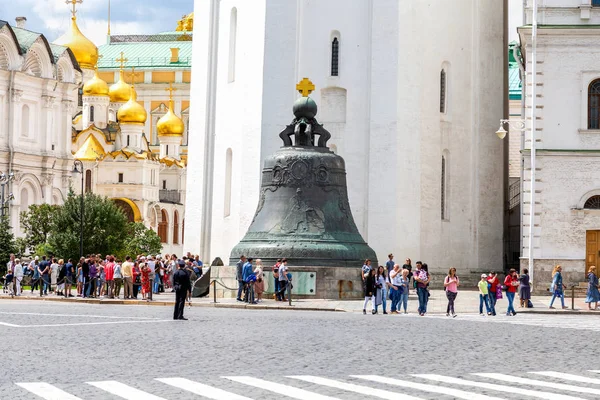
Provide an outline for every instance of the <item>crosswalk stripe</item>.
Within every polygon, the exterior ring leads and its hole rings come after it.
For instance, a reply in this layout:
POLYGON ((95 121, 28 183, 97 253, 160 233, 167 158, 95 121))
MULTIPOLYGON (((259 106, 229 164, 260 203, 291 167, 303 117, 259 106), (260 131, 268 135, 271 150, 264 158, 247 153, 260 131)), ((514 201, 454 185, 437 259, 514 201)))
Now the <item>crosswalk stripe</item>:
POLYGON ((497 373, 475 373, 474 375, 490 379, 494 379, 514 383, 512 384, 518 383, 527 385, 538 386, 560 390, 582 393, 600 395, 600 389, 589 388, 581 387, 559 383, 550 382, 518 377, 514 376, 497 373))
POLYGON ((600 370, 589 370, 588 372, 596 373, 600 373, 600 370))
POLYGON ((576 375, 551 371, 540 371, 538 372, 529 372, 532 374, 556 378, 571 381, 583 383, 600 384, 600 379, 587 377, 576 375))
POLYGON ((458 399, 475 400, 501 400, 501 398, 478 394, 473 393, 447 387, 443 387, 403 380, 372 375, 350 375, 353 377, 384 384, 388 384, 396 386, 405 387, 441 394, 446 394, 458 399))
POLYGON ((97 381, 95 382, 85 382, 88 384, 127 400, 165 400, 165 399, 151 394, 127 385, 117 381, 97 381))
POLYGON ((225 376, 223 378, 247 385, 259 388, 293 398, 301 400, 339 400, 332 397, 322 395, 302 389, 278 383, 263 380, 247 376, 225 376))
POLYGON ((352 384, 329 379, 312 376, 287 376, 290 378, 301 380, 307 382, 352 392, 390 400, 420 400, 420 398, 398 393, 352 384))
POLYGON ((156 380, 162 382, 171 386, 176 387, 213 400, 252 400, 252 399, 229 392, 224 390, 200 383, 183 378, 156 378, 156 380))
POLYGON ((17 383, 15 384, 30 392, 46 400, 81 400, 81 399, 66 392, 52 385, 45 382, 33 382, 29 383, 17 383))
POLYGON ((456 385, 460 385, 474 387, 482 389, 489 389, 513 394, 517 394, 549 400, 583 400, 582 398, 547 392, 543 392, 518 388, 513 386, 492 384, 492 383, 472 381, 463 379, 433 374, 416 374, 415 377, 456 385))

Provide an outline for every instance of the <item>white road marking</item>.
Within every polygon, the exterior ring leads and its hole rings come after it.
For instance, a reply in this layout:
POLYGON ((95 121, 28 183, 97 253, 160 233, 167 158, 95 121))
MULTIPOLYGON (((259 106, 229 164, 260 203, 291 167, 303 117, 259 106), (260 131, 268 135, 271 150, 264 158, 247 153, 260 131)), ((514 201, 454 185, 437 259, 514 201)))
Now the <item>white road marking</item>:
POLYGON ((576 375, 551 371, 542 371, 538 372, 531 372, 529 373, 544 376, 561 379, 571 381, 583 383, 600 384, 600 379, 587 377, 576 375))
POLYGON ((102 325, 122 324, 141 323, 150 323, 169 322, 173 322, 173 319, 169 319, 165 320, 148 320, 126 321, 116 321, 94 322, 87 322, 63 324, 50 324, 28 325, 22 325, 17 327, 24 328, 28 328, 51 327, 76 326, 102 325))
POLYGON ((247 376, 224 376, 223 378, 247 385, 259 388, 293 398, 301 400, 339 400, 332 397, 322 395, 302 389, 278 383, 263 380, 247 376))
POLYGON ((395 400, 418 400, 420 398, 398 393, 352 384, 314 376, 288 376, 288 378, 296 379, 316 384, 352 392, 380 398, 382 399, 395 400))
POLYGON ((81 399, 66 392, 52 385, 45 382, 32 382, 28 383, 17 383, 15 384, 30 392, 46 400, 81 400, 81 399))
POLYGON ((204 397, 215 400, 251 400, 250 398, 242 396, 217 388, 193 381, 183 378, 155 378, 159 381, 174 387, 179 388, 204 397))
POLYGON ((98 381, 94 382, 87 382, 87 384, 94 386, 100 389, 127 400, 165 400, 165 399, 151 394, 116 381, 98 381))
POLYGON ((0 312, 0 315, 26 315, 41 316, 64 317, 76 317, 95 318, 118 319, 136 319, 145 320, 156 319, 158 318, 146 317, 139 317, 131 316, 133 317, 119 316, 96 315, 92 315, 84 314, 85 315, 77 314, 64 314, 44 313, 22 312, 0 312))
POLYGON ((0 322, 0 326, 1 325, 9 327, 23 327, 20 325, 12 324, 8 323, 0 322))
POLYGON ((490 379, 494 379, 507 382, 514 383, 512 384, 518 383, 527 385, 538 386, 560 390, 567 391, 590 394, 600 395, 600 389, 589 388, 581 387, 559 383, 550 382, 518 377, 514 376, 497 373, 475 373, 474 375, 490 379))
POLYGON ((583 400, 582 398, 558 394, 547 392, 543 392, 526 389, 522 389, 514 386, 515 385, 500 385, 484 382, 480 382, 433 374, 416 374, 415 377, 446 383, 453 385, 460 385, 474 387, 482 389, 489 389, 514 394, 518 394, 549 400, 583 400))
POLYGON ((470 400, 501 400, 501 398, 488 396, 487 395, 477 394, 452 388, 425 384, 417 382, 396 379, 372 375, 350 375, 353 377, 379 383, 411 388, 434 393, 450 395, 454 398, 470 400))

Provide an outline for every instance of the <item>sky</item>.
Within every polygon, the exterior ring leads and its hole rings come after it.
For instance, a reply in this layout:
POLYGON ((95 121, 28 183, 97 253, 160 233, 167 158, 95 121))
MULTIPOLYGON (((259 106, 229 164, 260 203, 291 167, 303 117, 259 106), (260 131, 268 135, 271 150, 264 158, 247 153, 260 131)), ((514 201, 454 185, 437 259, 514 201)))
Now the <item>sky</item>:
MULTIPOLYGON (((162 32, 175 30, 178 21, 184 15, 193 11, 193 0, 111 0, 111 34, 141 34, 162 32)), ((28 19, 25 28, 43 34, 52 42, 68 30, 70 19, 70 5, 66 4, 65 0, 0 0, 0 19, 8 21, 11 25, 15 25, 15 17, 24 16, 28 19)), ((106 40, 108 12, 108 0, 84 0, 77 8, 78 25, 83 34, 97 45, 105 44, 106 40)))

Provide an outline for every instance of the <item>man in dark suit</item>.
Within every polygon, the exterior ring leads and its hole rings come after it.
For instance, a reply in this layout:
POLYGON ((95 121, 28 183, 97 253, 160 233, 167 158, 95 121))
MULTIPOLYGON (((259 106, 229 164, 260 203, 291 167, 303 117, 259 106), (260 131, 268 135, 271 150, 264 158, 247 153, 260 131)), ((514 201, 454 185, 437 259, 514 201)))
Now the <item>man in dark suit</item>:
POLYGON ((179 260, 177 265, 178 267, 177 271, 173 274, 173 287, 175 291, 176 297, 174 312, 174 320, 188 320, 183 315, 185 305, 185 301, 189 292, 190 292, 191 288, 190 280, 189 276, 185 270, 185 263, 183 260, 179 260))
POLYGON ((242 255, 241 254, 240 259, 236 265, 236 278, 238 282, 238 286, 237 301, 243 301, 242 299, 242 295, 244 291, 245 287, 245 284, 243 278, 243 267, 246 261, 246 256, 242 255))

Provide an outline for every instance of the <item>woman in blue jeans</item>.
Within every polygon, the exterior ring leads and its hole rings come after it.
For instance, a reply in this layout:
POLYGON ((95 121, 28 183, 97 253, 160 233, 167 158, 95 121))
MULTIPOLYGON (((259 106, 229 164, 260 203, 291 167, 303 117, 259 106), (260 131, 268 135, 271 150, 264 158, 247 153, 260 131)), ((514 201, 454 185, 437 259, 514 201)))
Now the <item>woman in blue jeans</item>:
POLYGON ((566 309, 564 302, 564 287, 562 277, 562 267, 558 264, 554 269, 552 275, 552 283, 550 289, 552 293, 552 297, 549 305, 549 309, 554 309, 553 305, 555 298, 559 297, 561 301, 561 305, 563 309, 566 309))
POLYGON ((504 285, 506 286, 506 293, 508 302, 508 306, 506 316, 515 316, 516 314, 513 304, 515 296, 519 282, 516 270, 515 269, 511 269, 506 277, 504 281, 504 285))
POLYGON ((391 314, 398 314, 398 304, 400 300, 402 287, 401 280, 402 274, 401 276, 400 266, 397 264, 395 264, 389 275, 390 283, 391 314))
POLYGON ((407 310, 409 291, 409 280, 408 276, 410 271, 407 269, 402 269, 402 275, 400 279, 400 284, 402 292, 399 296, 398 312, 402 307, 404 310, 404 314, 408 314, 407 310))

